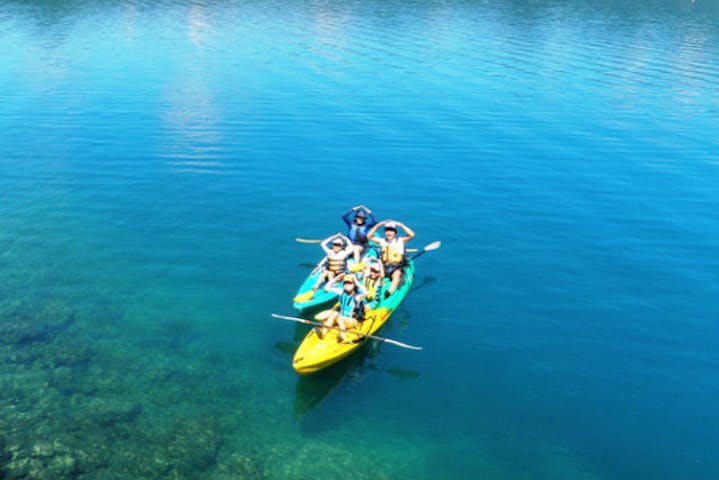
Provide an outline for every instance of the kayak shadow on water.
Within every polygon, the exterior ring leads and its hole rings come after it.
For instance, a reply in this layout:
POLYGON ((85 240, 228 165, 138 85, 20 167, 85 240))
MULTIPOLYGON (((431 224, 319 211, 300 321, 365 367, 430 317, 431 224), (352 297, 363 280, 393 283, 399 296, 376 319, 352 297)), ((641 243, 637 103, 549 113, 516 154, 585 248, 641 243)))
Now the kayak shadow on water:
POLYGON ((296 383, 295 392, 294 413, 297 418, 302 417, 320 405, 328 396, 331 391, 344 380, 350 380, 360 381, 366 369, 376 369, 371 363, 366 361, 372 359, 380 346, 373 343, 367 343, 347 357, 332 365, 318 372, 305 376, 299 376, 296 383))
POLYGON ((410 290, 410 292, 415 292, 415 291, 420 289, 431 285, 437 281, 437 277, 431 276, 424 276, 422 282, 418 284, 416 283, 414 284, 410 290))
MULTIPOLYGON (((347 357, 332 365, 316 373, 305 376, 298 375, 295 390, 294 412, 296 417, 300 418, 321 404, 333 388, 337 386, 345 377, 354 379, 361 378, 365 360, 372 357, 380 346, 369 342, 347 357)), ((292 341, 279 341, 274 344, 275 349, 290 360, 300 343, 309 331, 306 326, 298 324, 294 331, 292 341)))
MULTIPOLYGON (((304 376, 298 376, 295 387, 294 413, 296 418, 303 417, 322 404, 327 398, 330 392, 344 381, 360 382, 367 370, 379 370, 372 359, 380 352, 381 343, 369 340, 345 358, 334 364, 315 373, 304 376)), ((296 324, 292 342, 277 342, 274 347, 286 354, 292 355, 310 330, 306 325, 296 324)), ((390 368, 385 371, 391 375, 402 379, 415 378, 419 376, 417 372, 395 368, 390 368)), ((398 325, 406 325, 409 321, 409 314, 403 309, 399 309, 395 314, 398 325)), ((435 279, 431 278, 426 283, 430 283, 435 279)), ((311 319, 313 315, 308 315, 311 319)))

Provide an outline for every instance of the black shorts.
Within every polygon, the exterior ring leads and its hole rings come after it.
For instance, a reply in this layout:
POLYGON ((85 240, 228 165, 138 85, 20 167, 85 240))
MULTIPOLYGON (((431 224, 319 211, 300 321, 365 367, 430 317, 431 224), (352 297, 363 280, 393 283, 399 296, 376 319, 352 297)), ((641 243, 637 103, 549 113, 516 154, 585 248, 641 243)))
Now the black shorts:
POLYGON ((394 271, 399 270, 401 271, 403 269, 404 265, 400 263, 401 264, 390 263, 386 263, 384 264, 385 276, 387 277, 391 277, 394 271))

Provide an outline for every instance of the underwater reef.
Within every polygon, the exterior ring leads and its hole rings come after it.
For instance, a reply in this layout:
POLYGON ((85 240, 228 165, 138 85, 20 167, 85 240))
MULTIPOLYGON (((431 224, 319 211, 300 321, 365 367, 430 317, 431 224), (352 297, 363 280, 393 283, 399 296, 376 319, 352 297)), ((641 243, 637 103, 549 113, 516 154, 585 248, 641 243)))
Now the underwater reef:
MULTIPOLYGON (((102 340, 102 335, 77 323, 75 314, 69 306, 56 299, 29 302, 5 302, 0 309, 0 411, 0 479, 89 479, 100 478, 155 479, 159 478, 186 479, 209 475, 213 478, 261 478, 265 476, 257 461, 248 455, 235 453, 219 464, 217 460, 223 436, 219 426, 221 421, 232 429, 236 428, 239 409, 230 410, 236 418, 219 418, 213 405, 221 393, 205 368, 167 358, 160 362, 144 362, 137 359, 137 351, 122 351, 102 340)), ((184 322, 171 322, 169 328, 183 328, 184 322)))

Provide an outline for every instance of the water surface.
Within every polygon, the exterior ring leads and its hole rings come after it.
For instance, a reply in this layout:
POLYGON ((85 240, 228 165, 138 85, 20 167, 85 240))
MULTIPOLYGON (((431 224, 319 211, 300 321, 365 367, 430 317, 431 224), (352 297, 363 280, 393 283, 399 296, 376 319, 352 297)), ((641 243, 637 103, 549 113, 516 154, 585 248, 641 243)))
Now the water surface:
POLYGON ((717 406, 719 255, 719 169, 716 133, 719 129, 719 10, 713 2, 670 0, 644 2, 538 1, 291 2, 109 2, 86 0, 65 2, 4 2, 0 7, 0 370, 0 470, 8 478, 355 478, 710 479, 719 473, 717 406), (291 314, 291 296, 321 252, 317 246, 294 243, 294 237, 321 238, 343 229, 340 214, 356 203, 368 204, 379 217, 400 219, 417 231, 416 248, 441 239, 443 247, 417 260, 417 286, 381 333, 425 348, 421 353, 376 344, 314 378, 297 378, 289 362, 306 329, 270 318, 270 312, 291 314))

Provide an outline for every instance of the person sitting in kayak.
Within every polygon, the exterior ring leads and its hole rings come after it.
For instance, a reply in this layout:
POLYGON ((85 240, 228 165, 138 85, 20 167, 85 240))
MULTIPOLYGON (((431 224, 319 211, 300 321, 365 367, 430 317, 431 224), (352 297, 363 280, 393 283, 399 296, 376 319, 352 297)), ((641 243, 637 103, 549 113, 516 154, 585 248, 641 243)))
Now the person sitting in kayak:
POLYGON ((320 244, 326 255, 326 260, 321 274, 312 289, 314 294, 324 282, 331 283, 339 280, 345 275, 347 259, 352 252, 352 247, 350 244, 349 239, 340 233, 338 233, 323 240, 320 244))
POLYGON ((345 340, 345 332, 347 328, 353 329, 359 327, 360 323, 364 319, 365 299, 365 293, 366 293, 353 274, 345 274, 342 280, 343 284, 343 289, 329 286, 325 287, 328 291, 333 291, 339 295, 339 300, 338 304, 329 315, 322 328, 317 331, 318 337, 323 338, 328 328, 337 325, 341 331, 337 338, 340 342, 345 340))
POLYGON ((363 272, 362 283, 366 293, 365 299, 366 301, 366 310, 373 308, 378 304, 381 299, 381 292, 383 284, 384 274, 384 268, 380 260, 374 260, 366 265, 363 272))
POLYGON ((370 229, 367 236, 369 240, 379 244, 381 248, 381 258, 385 272, 385 276, 391 278, 391 283, 388 289, 384 293, 384 298, 389 297, 398 287, 402 277, 403 270, 407 262, 405 254, 405 244, 413 238, 415 234, 412 230, 403 223, 390 220, 383 220, 370 229), (380 227, 384 227, 384 238, 376 235, 377 231, 380 227), (398 226, 405 232, 405 236, 397 236, 397 230, 398 226))
POLYGON ((357 205, 345 213, 342 217, 348 228, 347 237, 352 241, 355 264, 359 264, 361 255, 368 248, 368 240, 367 231, 377 223, 377 220, 370 209, 363 205, 357 205), (353 212, 355 212, 352 220, 350 217, 353 212))

